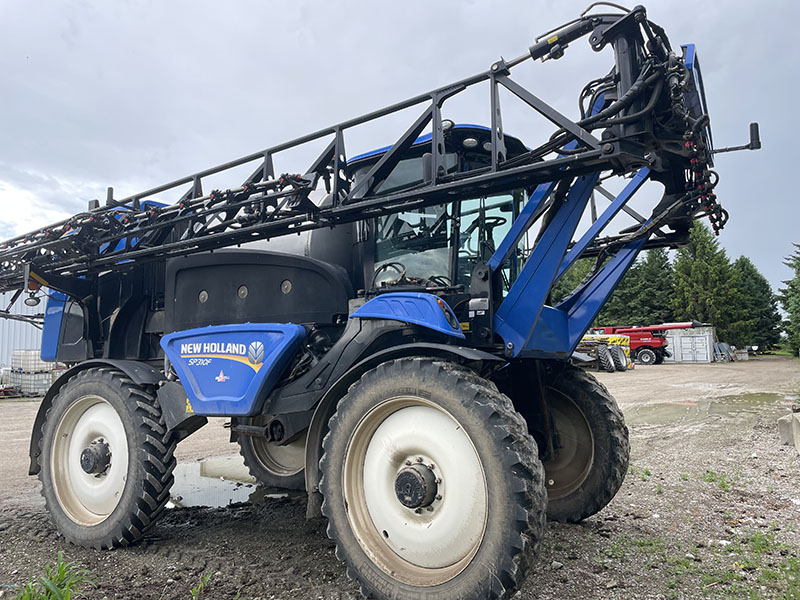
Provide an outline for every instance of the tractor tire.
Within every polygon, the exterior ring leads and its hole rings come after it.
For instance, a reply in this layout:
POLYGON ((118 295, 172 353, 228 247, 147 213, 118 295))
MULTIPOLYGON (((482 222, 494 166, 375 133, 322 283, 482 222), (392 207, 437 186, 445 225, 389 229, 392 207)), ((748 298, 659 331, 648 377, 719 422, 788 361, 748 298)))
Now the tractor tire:
POLYGON ((615 345, 609 346, 609 351, 616 371, 627 371, 627 357, 624 351, 621 346, 615 345))
POLYGON ((637 356, 637 360, 640 364, 648 366, 656 364, 657 357, 655 352, 649 348, 643 348, 638 351, 637 356))
POLYGON ((597 346, 597 352, 598 360, 600 369, 604 370, 607 372, 612 373, 616 371, 616 368, 612 356, 608 347, 606 346, 597 346))
POLYGON ((347 575, 359 584, 365 597, 383 599, 450 598, 477 599, 507 598, 525 577, 542 538, 546 520, 546 493, 536 445, 524 420, 493 384, 454 364, 426 358, 408 358, 387 362, 364 374, 340 400, 323 443, 321 491, 324 498, 322 513, 328 518, 328 536, 336 542, 336 556, 347 565, 347 575))
POLYGON ((142 538, 166 505, 174 478, 176 440, 167 431, 157 399, 149 390, 135 384, 122 373, 114 369, 102 367, 84 370, 73 376, 59 391, 46 415, 40 443, 39 472, 46 508, 54 525, 67 541, 81 546, 102 549, 133 544, 142 538))
POLYGON ((613 398, 605 387, 590 374, 576 367, 566 364, 563 368, 548 375, 544 383, 553 425, 558 435, 559 446, 557 456, 544 464, 548 494, 548 519, 561 522, 578 522, 598 512, 610 502, 621 486, 628 469, 630 447, 627 428, 622 414, 613 398))
MULTIPOLYGON (((305 490, 305 447, 306 435, 304 434, 294 441, 282 446, 268 442, 266 438, 254 436, 240 435, 238 442, 241 456, 252 477, 261 485, 268 487, 290 490, 305 490)), ((254 419, 253 424, 263 424, 254 419)))
POLYGON ((664 362, 665 356, 661 353, 657 353, 657 355, 654 364, 657 365, 663 364, 664 362))

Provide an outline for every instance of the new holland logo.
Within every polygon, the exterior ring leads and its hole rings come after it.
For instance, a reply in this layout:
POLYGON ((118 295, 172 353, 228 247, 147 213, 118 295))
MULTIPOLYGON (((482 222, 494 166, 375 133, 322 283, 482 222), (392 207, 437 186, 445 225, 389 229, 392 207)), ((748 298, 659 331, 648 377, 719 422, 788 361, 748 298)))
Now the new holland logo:
POLYGON ((251 364, 259 364, 263 363, 264 357, 264 344, 258 341, 254 341, 249 345, 247 358, 251 364))

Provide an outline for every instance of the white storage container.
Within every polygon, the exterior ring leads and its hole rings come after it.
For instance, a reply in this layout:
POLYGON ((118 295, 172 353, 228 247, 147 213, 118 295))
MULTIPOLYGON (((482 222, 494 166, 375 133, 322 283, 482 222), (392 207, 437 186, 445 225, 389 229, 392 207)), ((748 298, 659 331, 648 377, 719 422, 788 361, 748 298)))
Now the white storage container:
POLYGON ((41 361, 40 354, 40 350, 13 350, 12 355, 12 370, 27 373, 41 373, 51 371, 54 367, 56 363, 41 361))
POLYGON ((11 384, 19 389, 23 396, 37 397, 45 394, 49 388, 51 383, 50 379, 51 377, 50 373, 27 373, 12 371, 10 375, 11 384))

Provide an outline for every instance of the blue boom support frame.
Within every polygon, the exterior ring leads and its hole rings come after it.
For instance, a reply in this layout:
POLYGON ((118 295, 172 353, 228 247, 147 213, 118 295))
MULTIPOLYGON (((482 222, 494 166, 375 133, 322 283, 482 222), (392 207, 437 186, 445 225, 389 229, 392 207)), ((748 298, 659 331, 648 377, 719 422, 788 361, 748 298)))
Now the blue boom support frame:
MULTIPOLYGON (((494 316, 495 331, 504 340, 507 357, 530 355, 540 358, 564 358, 570 355, 604 304, 635 260, 649 236, 643 236, 625 245, 596 273, 556 307, 546 306, 546 301, 554 284, 575 262, 583 252, 649 178, 650 170, 643 167, 580 239, 570 248, 571 241, 600 174, 590 174, 577 179, 535 246, 530 256, 494 316)), ((495 270, 502 265, 525 233, 541 214, 537 209, 554 190, 555 183, 539 185, 518 218, 487 264, 495 270)))
MULTIPOLYGON (((495 330, 504 341, 507 357, 530 355, 539 358, 565 358, 571 354, 648 240, 650 235, 641 236, 625 245, 573 293, 556 307, 546 306, 545 302, 554 284, 569 269, 650 176, 650 169, 646 167, 639 170, 627 186, 570 250, 569 245, 600 173, 582 176, 574 182, 566 199, 557 211, 536 245, 531 255, 494 316, 495 330)), ((541 215, 539 208, 554 191, 555 182, 539 185, 486 265, 495 271, 507 260, 524 234, 541 215)), ((694 44, 686 44, 685 48, 685 64, 692 76, 694 91, 686 95, 687 103, 696 108, 698 113, 708 114, 703 91, 702 78, 694 44)), ((712 145, 710 129, 705 127, 702 134, 710 149, 712 145)), ((602 94, 592 107, 593 115, 599 110, 604 100, 602 94)), ((645 221, 640 228, 646 228, 651 221, 645 221)))

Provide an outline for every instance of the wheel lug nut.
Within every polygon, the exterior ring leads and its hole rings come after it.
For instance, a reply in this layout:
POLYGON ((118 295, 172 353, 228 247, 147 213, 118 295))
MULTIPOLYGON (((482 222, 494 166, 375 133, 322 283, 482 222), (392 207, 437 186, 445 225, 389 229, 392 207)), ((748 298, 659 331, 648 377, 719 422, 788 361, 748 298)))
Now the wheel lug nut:
POLYGON ((442 479, 441 478, 437 478, 435 481, 436 484, 438 485, 442 483, 442 479))
POLYGON ((414 512, 417 514, 421 514, 422 510, 420 508, 416 508, 414 512))
POLYGON ((438 494, 435 497, 435 499, 440 501, 441 499, 442 501, 442 495, 438 494))
POLYGON ((417 461, 418 463, 422 463, 423 462, 423 458, 421 457, 417 457, 417 461))
POLYGON ((429 512, 432 512, 433 511, 433 507, 432 506, 428 506, 426 510, 429 512))
POLYGON ((435 465, 432 463, 428 465, 428 467, 430 470, 434 470, 435 469, 435 465))
POLYGON ((406 466, 410 466, 412 464, 410 460, 406 460, 405 463, 406 466))

